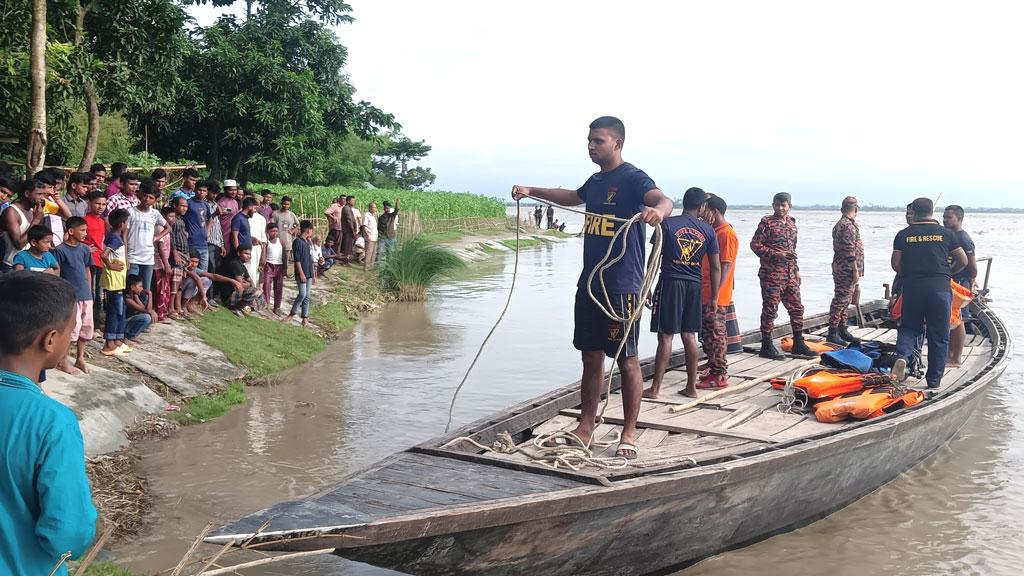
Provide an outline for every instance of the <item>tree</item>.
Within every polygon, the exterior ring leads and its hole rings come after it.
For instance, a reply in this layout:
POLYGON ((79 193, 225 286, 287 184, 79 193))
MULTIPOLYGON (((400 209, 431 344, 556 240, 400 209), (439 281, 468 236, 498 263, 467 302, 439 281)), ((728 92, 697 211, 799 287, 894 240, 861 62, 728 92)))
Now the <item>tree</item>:
POLYGON ((26 174, 33 174, 43 168, 46 151, 46 62, 45 58, 46 46, 46 0, 33 0, 32 11, 32 26, 30 56, 31 82, 31 117, 26 150, 26 174))
POLYGON ((375 183, 383 187, 397 187, 407 189, 415 189, 424 188, 432 184, 436 177, 428 167, 409 167, 409 163, 421 160, 429 154, 432 148, 423 141, 414 141, 403 135, 396 133, 390 136, 387 143, 382 147, 374 161, 375 175, 375 183))

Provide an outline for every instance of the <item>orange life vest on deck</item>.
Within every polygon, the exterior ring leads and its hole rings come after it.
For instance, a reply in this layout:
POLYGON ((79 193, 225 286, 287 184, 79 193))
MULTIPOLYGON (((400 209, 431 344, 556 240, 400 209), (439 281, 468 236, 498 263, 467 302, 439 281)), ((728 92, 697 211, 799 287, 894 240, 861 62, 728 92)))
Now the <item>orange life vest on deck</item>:
MULTIPOLYGON (((820 354, 844 348, 844 346, 839 345, 819 340, 805 339, 805 343, 809 349, 820 355, 820 354)), ((793 342, 792 337, 783 337, 781 340, 781 347, 784 352, 792 352, 793 342)))
POLYGON ((914 390, 895 397, 892 392, 884 392, 872 390, 867 390, 860 394, 846 396, 818 403, 815 407, 815 416, 818 421, 826 423, 840 422, 849 418, 860 419, 866 419, 878 417, 919 403, 925 399, 922 392, 914 390))
POLYGON ((800 378, 794 382, 794 387, 802 389, 812 399, 830 398, 862 390, 864 386, 864 374, 853 372, 832 372, 823 370, 800 378))
MULTIPOLYGON (((972 290, 961 285, 951 280, 950 283, 952 294, 952 299, 950 323, 950 327, 954 328, 958 326, 962 323, 962 314, 961 309, 969 304, 974 297, 972 290)), ((901 293, 894 301, 890 312, 891 316, 894 320, 899 320, 902 315, 902 310, 903 296, 901 293)))

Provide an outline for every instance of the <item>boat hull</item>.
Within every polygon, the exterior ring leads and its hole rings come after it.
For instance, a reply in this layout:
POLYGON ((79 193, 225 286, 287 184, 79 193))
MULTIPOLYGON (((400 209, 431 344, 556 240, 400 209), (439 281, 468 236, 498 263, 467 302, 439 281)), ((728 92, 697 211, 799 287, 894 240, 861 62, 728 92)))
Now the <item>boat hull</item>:
POLYGON ((412 574, 449 575, 626 575, 658 573, 685 566, 725 550, 739 547, 818 520, 870 493, 937 451, 957 433, 980 403, 984 386, 974 386, 953 404, 915 414, 913 421, 896 421, 884 426, 865 427, 857 432, 741 462, 720 465, 704 473, 698 481, 687 473, 652 484, 634 486, 638 499, 627 504, 553 516, 508 525, 378 545, 337 550, 337 555, 412 574), (642 491, 670 494, 643 500, 642 491))

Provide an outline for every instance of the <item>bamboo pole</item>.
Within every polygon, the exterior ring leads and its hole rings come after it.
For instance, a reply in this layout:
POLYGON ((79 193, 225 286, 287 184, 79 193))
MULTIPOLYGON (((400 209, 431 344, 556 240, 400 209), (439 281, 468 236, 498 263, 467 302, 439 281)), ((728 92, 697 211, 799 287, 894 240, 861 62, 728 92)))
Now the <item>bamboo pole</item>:
POLYGON ((213 523, 209 523, 205 527, 195 539, 186 553, 182 558, 179 563, 171 574, 171 576, 179 576, 189 560, 207 535, 213 528, 213 523))
POLYGON ((98 552, 99 552, 113 533, 115 528, 114 524, 109 524, 101 536, 94 543, 87 552, 83 559, 79 564, 73 576, 83 576, 87 568, 93 561, 98 552))
POLYGON ((796 366, 764 375, 739 385, 718 390, 687 403, 670 407, 669 412, 674 413, 695 407, 711 399, 745 390, 774 378, 789 374, 807 367, 820 363, 820 359, 816 358, 802 363, 796 366))
POLYGON ((336 548, 326 548, 326 549, 298 552, 269 557, 209 571, 198 572, 197 576, 214 576, 236 572, 241 569, 253 567, 295 558, 318 555, 324 555, 333 553, 336 548))

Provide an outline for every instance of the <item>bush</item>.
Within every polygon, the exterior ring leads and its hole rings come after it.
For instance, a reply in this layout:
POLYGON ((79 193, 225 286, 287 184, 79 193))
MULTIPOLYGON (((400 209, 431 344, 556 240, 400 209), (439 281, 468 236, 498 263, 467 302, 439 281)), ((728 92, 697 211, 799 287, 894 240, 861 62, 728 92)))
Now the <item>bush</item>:
POLYGON ((358 187, 330 186, 306 186, 286 184, 265 184, 253 183, 248 186, 257 191, 264 188, 270 188, 275 194, 275 198, 278 202, 281 196, 287 195, 293 199, 292 210, 307 216, 314 215, 315 207, 319 206, 319 217, 335 198, 341 195, 354 195, 360 208, 372 201, 377 202, 379 214, 383 212, 382 202, 387 199, 393 203, 397 197, 401 199, 401 211, 417 211, 423 220, 472 217, 481 217, 504 218, 506 213, 505 205, 496 198, 474 194, 436 191, 418 191, 387 189, 369 189, 358 187), (314 204, 314 196, 318 200, 314 204))
POLYGON ((453 271, 464 267, 465 263, 451 251, 432 242, 421 236, 416 236, 399 243, 378 269, 378 276, 385 289, 396 294, 400 301, 421 301, 425 299, 425 292, 428 287, 436 282, 443 276, 453 271))

